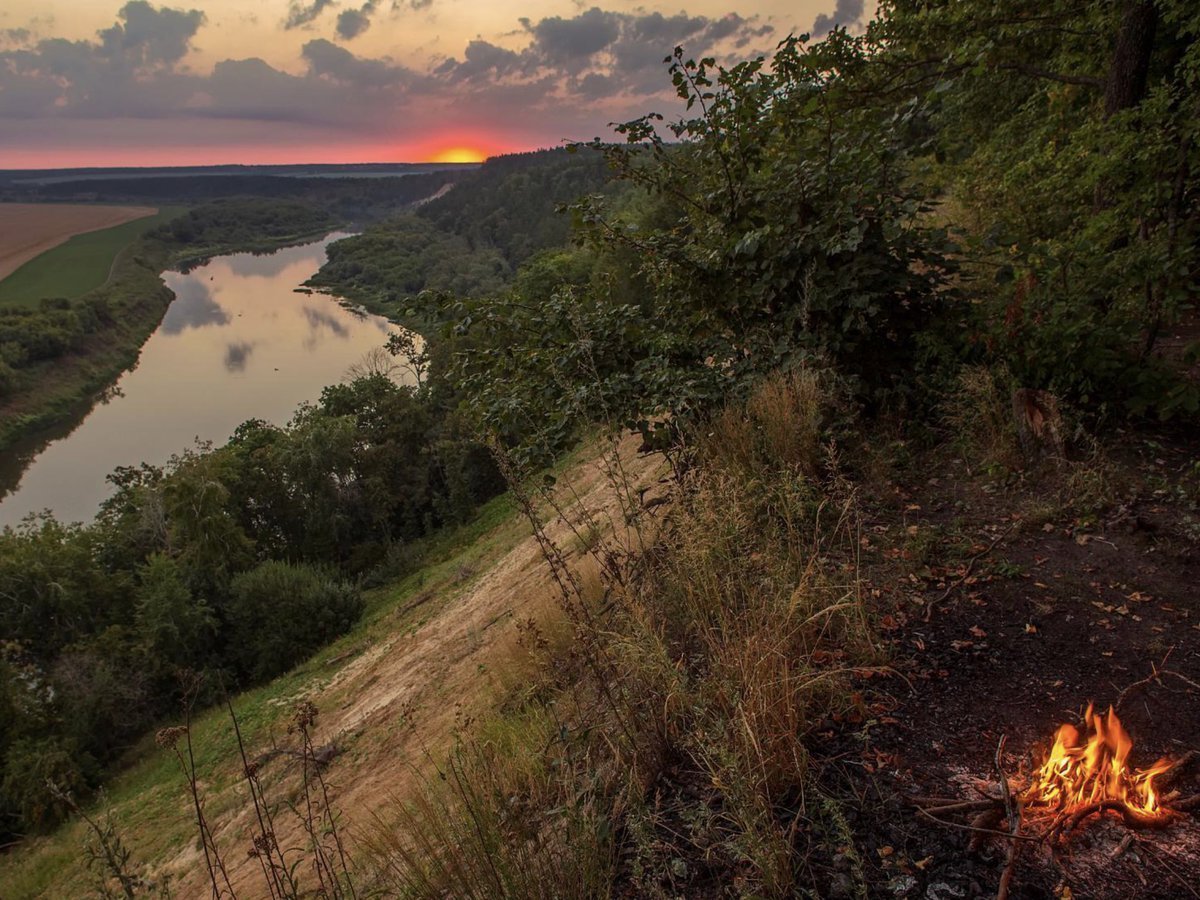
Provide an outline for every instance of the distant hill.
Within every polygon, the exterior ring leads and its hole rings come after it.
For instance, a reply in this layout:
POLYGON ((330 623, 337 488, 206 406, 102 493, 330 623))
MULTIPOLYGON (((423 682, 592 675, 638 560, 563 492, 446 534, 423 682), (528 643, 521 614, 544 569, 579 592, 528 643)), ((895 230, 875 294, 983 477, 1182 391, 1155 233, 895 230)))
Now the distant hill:
POLYGON ((479 295, 501 288, 521 264, 536 253, 568 244, 571 228, 570 217, 558 212, 559 208, 586 194, 607 191, 614 180, 602 155, 589 151, 572 153, 562 148, 494 157, 473 172, 462 175, 452 190, 408 213, 371 226, 360 235, 330 245, 328 262, 309 283, 373 307, 377 304, 393 302, 427 289, 443 290, 462 295, 479 295))

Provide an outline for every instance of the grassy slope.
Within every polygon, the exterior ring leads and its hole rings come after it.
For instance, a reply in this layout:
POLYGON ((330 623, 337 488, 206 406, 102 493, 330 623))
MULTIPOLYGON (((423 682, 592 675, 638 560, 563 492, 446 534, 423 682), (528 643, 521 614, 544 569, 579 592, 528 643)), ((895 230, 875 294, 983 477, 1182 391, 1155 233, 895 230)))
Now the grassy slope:
POLYGON ((151 228, 170 220, 186 210, 182 207, 163 207, 156 214, 109 228, 77 235, 25 263, 0 283, 0 305, 35 307, 42 298, 60 298, 75 299, 103 285, 110 277, 117 255, 134 240, 151 228))
MULTIPOLYGON (((471 522, 428 542, 419 571, 367 592, 367 609, 360 623, 349 633, 283 677, 232 698, 250 759, 272 744, 291 745, 286 729, 297 699, 312 699, 321 711, 316 728, 316 743, 334 740, 340 751, 330 770, 334 803, 349 826, 351 856, 364 882, 370 868, 362 842, 376 814, 386 814, 398 796, 407 796, 431 755, 441 757, 450 744, 458 713, 473 718, 493 712, 520 673, 520 656, 514 656, 515 623, 535 618, 545 624, 558 613, 549 571, 517 505, 507 493, 486 504, 471 522)), ((93 816, 107 811, 136 863, 146 864, 151 872, 174 871, 173 896, 203 896, 203 867, 186 789, 177 762, 148 735, 129 751, 124 771, 108 783, 106 799, 93 804, 93 816)), ((193 725, 195 751, 206 800, 206 812, 241 896, 257 896, 262 877, 244 856, 250 832, 236 743, 225 711, 217 709, 199 715, 193 725)), ((74 821, 0 859, 0 879, 4 900, 83 895, 94 881, 82 850, 90 837, 85 825, 74 821)), ((596 462, 603 446, 592 440, 554 467, 561 486, 557 498, 573 519, 584 506, 611 530, 621 520, 616 498, 596 462)), ((261 776, 273 801, 295 797, 297 768, 283 757, 264 766, 261 776)), ((636 456, 637 439, 623 442, 624 465, 635 482, 651 484, 661 475, 661 459, 636 456)), ((543 508, 551 537, 572 556, 580 551, 567 526, 543 508)), ((301 838, 288 830, 289 813, 279 813, 283 842, 292 845, 301 838)))
MULTIPOLYGON (((293 699, 333 678, 373 643, 391 634, 414 631, 438 614, 443 605, 465 587, 460 574, 465 569, 480 573, 526 536, 526 528, 506 494, 488 503, 471 523, 432 542, 422 569, 396 582, 368 592, 368 609, 358 627, 285 676, 233 698, 247 748, 262 748, 273 735, 284 742, 293 699), (432 592, 434 600, 412 607, 413 598, 432 592)), ((130 753, 129 768, 107 786, 107 805, 122 836, 138 860, 164 861, 195 842, 184 784, 175 758, 155 746, 153 736, 147 736, 130 753)), ((82 823, 72 822, 48 837, 37 839, 26 849, 0 856, 0 880, 6 900, 52 896, 81 896, 94 884, 81 851, 90 834, 82 823)), ((224 710, 211 710, 199 716, 193 726, 197 762, 210 800, 206 811, 215 821, 234 807, 235 793, 226 789, 240 780, 235 760, 238 751, 224 710)), ((351 757, 364 751, 350 739, 344 752, 351 757)), ((242 854, 240 846, 224 848, 231 859, 242 854)))

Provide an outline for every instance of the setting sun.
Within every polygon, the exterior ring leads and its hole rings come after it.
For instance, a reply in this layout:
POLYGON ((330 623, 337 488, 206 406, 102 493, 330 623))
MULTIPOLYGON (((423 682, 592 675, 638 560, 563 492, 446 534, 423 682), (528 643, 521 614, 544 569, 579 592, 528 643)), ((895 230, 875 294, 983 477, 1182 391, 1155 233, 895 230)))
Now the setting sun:
POLYGON ((458 146, 445 149, 435 154, 430 161, 440 163, 472 163, 483 162, 486 158, 486 154, 482 151, 470 147, 458 146))

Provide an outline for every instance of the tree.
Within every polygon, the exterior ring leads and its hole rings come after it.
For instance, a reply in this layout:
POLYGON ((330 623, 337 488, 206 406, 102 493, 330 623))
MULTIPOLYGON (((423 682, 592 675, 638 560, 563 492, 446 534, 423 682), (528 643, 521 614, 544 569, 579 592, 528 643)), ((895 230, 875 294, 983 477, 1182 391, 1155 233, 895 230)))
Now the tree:
POLYGON ((211 650, 211 643, 218 627, 214 613, 203 599, 194 598, 184 581, 177 563, 163 553, 151 555, 139 573, 140 584, 137 593, 135 624, 139 641, 149 659, 169 667, 187 667, 199 669, 211 650))

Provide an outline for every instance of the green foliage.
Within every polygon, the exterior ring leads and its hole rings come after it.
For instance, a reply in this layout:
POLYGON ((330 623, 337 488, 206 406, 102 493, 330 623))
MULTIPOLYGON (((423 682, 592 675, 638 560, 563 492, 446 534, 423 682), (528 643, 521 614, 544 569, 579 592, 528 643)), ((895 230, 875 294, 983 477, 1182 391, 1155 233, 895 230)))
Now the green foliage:
POLYGON ((559 208, 583 195, 607 190, 612 177, 603 159, 597 156, 578 156, 563 150, 544 150, 492 157, 480 169, 463 179, 453 190, 422 207, 417 214, 445 232, 464 237, 472 248, 494 247, 513 269, 538 251, 565 245, 570 237, 570 219, 558 214, 559 208))
POLYGON ((317 275, 308 281, 311 285, 331 288, 348 297, 363 302, 395 302, 426 289, 437 289, 467 295, 490 292, 499 289, 511 273, 509 265, 494 247, 473 248, 465 238, 436 229, 415 214, 396 218, 372 227, 361 235, 336 242, 328 248, 328 260, 317 275))
POLYGON ((605 190, 611 176, 599 155, 578 156, 559 150, 499 156, 488 160, 480 169, 460 179, 453 189, 412 212, 368 228, 363 234, 330 245, 327 262, 308 284, 329 289, 370 307, 397 312, 396 306, 427 289, 471 298, 501 291, 521 264, 540 251, 561 247, 569 238, 571 219, 556 213, 557 209, 584 194, 605 190))
POLYGON ((151 237, 169 244, 199 246, 235 246, 245 249, 273 246, 332 231, 340 222, 323 209, 303 202, 290 200, 265 201, 256 199, 222 199, 193 209, 156 229, 151 237))
POLYGON ((1006 364, 1022 385, 1052 390, 1090 409, 1152 413, 1166 417, 1200 412, 1200 389, 1177 378, 1178 349, 1169 338, 1175 326, 1192 314, 1200 267, 1200 217, 1196 215, 1200 173, 1200 90, 1200 17, 1194 5, 1174 0, 1033 4, 1020 0, 990 4, 887 2, 873 32, 882 49, 872 84, 928 100, 937 151, 953 196, 946 205, 968 231, 966 288, 982 302, 971 309, 969 338, 980 353, 1006 364))
POLYGON ((203 598, 195 598, 185 583, 179 564, 164 553, 156 553, 149 558, 139 573, 140 584, 137 591, 135 625, 139 640, 149 659, 168 660, 174 665, 200 669, 217 627, 215 615, 203 598))
POLYGON ((858 95, 856 72, 869 64, 870 44, 839 32, 819 45, 786 40, 769 65, 760 59, 724 70, 710 60, 692 61, 679 50, 669 59, 672 79, 691 116, 666 127, 674 143, 660 133, 661 116, 649 116, 618 126, 626 145, 596 145, 622 178, 641 189, 644 201, 609 204, 592 195, 573 208, 599 272, 587 283, 565 268, 552 277, 530 274, 504 295, 471 300, 425 299, 420 311, 427 319, 448 311, 471 341, 459 347, 458 374, 482 422, 506 441, 523 443, 530 463, 541 463, 587 422, 598 420, 647 431, 663 421, 683 427, 779 368, 794 368, 815 360, 836 365, 868 402, 886 401, 910 385, 931 321, 939 312, 950 244, 905 176, 922 113, 916 101, 885 109, 858 95))
POLYGON ((7 528, 0 532, 0 632, 9 640, 23 641, 27 649, 42 657, 51 656, 80 635, 98 631, 119 617, 128 606, 124 598, 127 581, 104 571, 95 558, 96 541, 93 534, 77 526, 65 526, 51 519, 32 519, 15 531, 7 528))
POLYGON ((86 789, 88 776, 86 772, 92 762, 70 742, 59 738, 18 740, 7 755, 0 784, 0 811, 16 816, 28 828, 35 831, 45 831, 65 818, 70 810, 65 800, 55 794, 47 782, 66 792, 86 789))
POLYGON ((231 627, 231 659, 239 671, 256 680, 276 675, 309 656, 315 650, 350 627, 362 611, 362 599, 356 587, 312 566, 275 561, 268 561, 234 578, 227 613, 231 627))
POLYGON ((118 754, 165 709, 165 697, 152 694, 148 668, 131 631, 119 624, 69 646, 53 660, 48 673, 53 691, 54 733, 64 735, 96 760, 110 760, 118 754))

